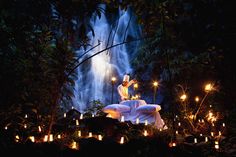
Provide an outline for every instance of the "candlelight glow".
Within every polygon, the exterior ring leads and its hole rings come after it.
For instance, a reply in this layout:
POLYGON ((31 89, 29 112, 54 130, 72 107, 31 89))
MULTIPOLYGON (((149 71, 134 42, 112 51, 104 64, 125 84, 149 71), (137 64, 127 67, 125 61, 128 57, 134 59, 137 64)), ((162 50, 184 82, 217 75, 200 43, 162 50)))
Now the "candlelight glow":
POLYGON ((33 142, 35 142, 35 137, 34 136, 30 136, 29 139, 33 142))
POLYGON ((24 126, 25 130, 27 127, 27 125, 25 123, 24 126))
POLYGON ((154 87, 157 87, 158 86, 158 82, 156 81, 154 81, 153 84, 154 87))
POLYGON ((213 86, 210 82, 209 84, 205 85, 205 89, 203 89, 207 92, 210 92, 213 88, 213 86))
POLYGON ((187 97, 187 96, 188 95, 184 94, 180 96, 180 99, 183 101, 185 101, 187 97))
POLYGON ((38 126, 38 131, 41 132, 42 130, 41 126, 38 126))
POLYGON ((76 119, 76 120, 76 124, 78 127, 79 123, 78 119, 76 119))
POLYGON ((222 126, 225 127, 225 123, 223 123, 222 126))
POLYGON ((45 135, 44 138, 44 140, 42 141, 47 142, 48 140, 48 135, 45 135))
POLYGON ((219 149, 219 142, 217 141, 215 141, 215 149, 219 149))
POLYGON ((92 137, 92 132, 89 132, 89 137, 92 137))
POLYGON ((178 131, 176 131, 176 134, 178 134, 178 131))
POLYGON ((121 116, 121 122, 124 122, 124 116, 121 116))
POLYGON ((178 126, 181 126, 181 124, 182 123, 178 122, 178 126))
POLYGON ((149 125, 148 124, 148 121, 146 119, 145 121, 145 126, 149 125))
POLYGON ((65 119, 66 117, 66 113, 65 112, 63 116, 64 116, 65 119))
POLYGON ((77 149, 78 148, 77 143, 78 142, 73 141, 71 145, 72 150, 73 149, 77 149))
POLYGON ((214 132, 211 132, 211 136, 213 137, 214 136, 214 132))
POLYGON ((16 135, 15 137, 15 141, 18 142, 19 142, 20 138, 19 135, 16 135))
POLYGON ((59 133, 57 136, 58 139, 61 139, 61 135, 59 133))
POLYGON ((116 77, 112 77, 111 80, 113 82, 117 81, 116 80, 116 77))
POLYGON ((194 138, 194 143, 197 143, 197 138, 194 138))
POLYGON ((98 140, 101 141, 102 141, 102 135, 98 135, 98 140))
POLYGON ((7 130, 8 128, 6 125, 4 129, 7 130))
POLYGON ((144 136, 148 136, 147 130, 144 130, 144 134, 143 132, 144 136))
POLYGON ((197 95, 195 98, 196 103, 197 102, 199 102, 199 97, 197 95))
POLYGON ((28 118, 27 114, 25 114, 25 118, 28 118))
POLYGON ((205 137, 205 142, 208 142, 208 137, 205 137))
POLYGON ((50 142, 54 141, 53 140, 53 134, 50 134, 49 139, 50 142))
POLYGON ((209 111, 208 115, 207 116, 207 120, 211 122, 212 123, 216 121, 217 119, 213 114, 213 113, 209 111))
POLYGON ((139 118, 136 118, 136 124, 139 124, 139 118))
POLYGON ((120 144, 124 144, 124 137, 122 136, 120 140, 120 144))
POLYGON ((136 89, 138 88, 138 84, 136 83, 132 86, 136 89))
POLYGON ((80 130, 76 133, 78 133, 78 137, 81 137, 81 131, 80 130))
POLYGON ((80 117, 80 119, 83 119, 83 114, 81 114, 80 117))

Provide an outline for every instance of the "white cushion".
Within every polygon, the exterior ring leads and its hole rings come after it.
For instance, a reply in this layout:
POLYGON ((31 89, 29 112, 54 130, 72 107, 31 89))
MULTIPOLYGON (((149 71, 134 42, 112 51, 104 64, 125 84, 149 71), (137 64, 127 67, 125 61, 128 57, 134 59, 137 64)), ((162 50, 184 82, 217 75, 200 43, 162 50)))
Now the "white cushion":
POLYGON ((106 113, 117 112, 121 113, 124 112, 129 112, 130 111, 130 107, 125 105, 119 104, 113 104, 105 106, 102 110, 104 110, 102 111, 106 113))
POLYGON ((136 110, 136 112, 147 113, 157 112, 161 110, 161 106, 160 105, 148 104, 147 105, 143 105, 138 107, 136 110))

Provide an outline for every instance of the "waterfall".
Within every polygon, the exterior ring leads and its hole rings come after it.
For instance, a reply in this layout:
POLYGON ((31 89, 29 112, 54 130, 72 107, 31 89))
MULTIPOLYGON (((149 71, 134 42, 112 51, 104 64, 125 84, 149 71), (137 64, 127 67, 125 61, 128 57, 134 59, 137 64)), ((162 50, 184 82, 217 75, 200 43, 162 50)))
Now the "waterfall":
MULTIPOLYGON (((92 58, 82 65, 77 69, 78 76, 78 80, 76 80, 75 86, 73 103, 75 107, 82 113, 88 106, 89 102, 94 100, 98 100, 105 104, 111 103, 111 90, 112 92, 111 77, 113 76, 117 78, 116 83, 114 87, 114 103, 118 102, 117 86, 122 82, 123 75, 126 73, 132 73, 132 69, 130 65, 130 60, 131 54, 134 54, 137 50, 138 42, 134 42, 130 44, 128 49, 126 44, 121 45, 108 50, 101 53, 92 58)), ((90 21, 92 25, 94 30, 95 36, 92 36, 92 31, 88 35, 91 40, 90 43, 90 48, 95 47, 100 41, 100 45, 96 47, 82 58, 82 60, 106 48, 107 45, 116 44, 123 42, 127 38, 135 39, 139 38, 141 30, 139 26, 135 22, 134 17, 132 17, 130 23, 129 22, 131 15, 131 11, 128 9, 127 11, 119 10, 119 16, 117 20, 118 23, 117 28, 113 26, 108 21, 105 14, 102 14, 100 18, 98 16, 90 21)), ((85 52, 82 50, 77 50, 79 55, 85 52)), ((105 6, 103 6, 105 10, 105 6)))

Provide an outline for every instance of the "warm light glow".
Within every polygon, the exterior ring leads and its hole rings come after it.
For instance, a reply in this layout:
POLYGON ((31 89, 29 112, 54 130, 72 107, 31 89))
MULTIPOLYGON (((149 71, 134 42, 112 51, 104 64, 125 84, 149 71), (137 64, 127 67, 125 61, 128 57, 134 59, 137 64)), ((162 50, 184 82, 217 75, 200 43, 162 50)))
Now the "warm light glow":
POLYGON ((208 137, 205 137, 205 142, 208 142, 208 137))
POLYGON ((223 123, 222 126, 225 127, 225 123, 223 123))
POLYGON ((206 92, 210 92, 213 88, 213 86, 210 82, 209 84, 205 85, 205 90, 206 92))
POLYGON ((223 135, 222 134, 220 130, 219 132, 219 136, 223 135))
POLYGON ((200 134, 201 137, 204 135, 200 134))
POLYGON ((116 77, 112 77, 111 80, 113 82, 117 81, 116 80, 116 77))
POLYGON ((207 116, 207 120, 211 122, 212 123, 216 121, 217 119, 213 114, 213 113, 209 111, 208 115, 207 116))
POLYGON ((25 114, 25 118, 28 118, 27 114, 25 114))
POLYGON ((41 126, 38 126, 38 131, 41 132, 42 130, 41 126))
POLYGON ((34 136, 30 136, 29 139, 33 142, 35 142, 35 137, 34 136))
POLYGON ((93 115, 92 113, 92 117, 95 117, 94 113, 93 115))
POLYGON ((211 136, 213 137, 214 136, 214 132, 211 132, 211 136))
POLYGON ((162 131, 162 128, 160 128, 159 131, 162 131))
POLYGON ((176 142, 170 142, 169 145, 169 147, 176 147, 177 143, 176 145, 176 142))
POLYGON ((147 130, 144 130, 144 134, 143 132, 144 136, 148 136, 147 130))
POLYGON ((42 141, 47 142, 48 140, 48 135, 45 135, 44 138, 44 140, 42 141))
POLYGON ((81 132, 82 131, 78 130, 78 137, 81 137, 81 132))
POLYGON ((189 118, 192 119, 194 118, 194 115, 189 115, 189 118))
POLYGON ((79 123, 78 119, 76 119, 76 120, 76 124, 78 127, 79 123))
POLYGON ((111 114, 107 114, 107 116, 105 117, 112 118, 111 114))
POLYGON ((3 128, 6 130, 9 128, 6 126, 3 128))
POLYGON ((122 136, 120 140, 120 144, 124 144, 124 137, 122 136))
POLYGON ((92 137, 92 132, 89 132, 89 137, 92 137))
POLYGON ((149 125, 148 124, 148 120, 145 120, 145 126, 149 125))
POLYGON ((182 123, 178 122, 178 126, 181 126, 181 124, 182 123))
POLYGON ((81 114, 80 117, 80 119, 83 119, 83 114, 81 114))
POLYGON ((24 126, 25 130, 27 127, 27 125, 25 123, 24 126))
POLYGON ((156 81, 154 81, 153 84, 154 87, 157 87, 158 86, 158 82, 156 81))
POLYGON ((136 124, 139 124, 139 118, 136 118, 136 124))
POLYGON ((57 136, 58 139, 61 139, 61 135, 59 133, 57 136))
POLYGON ((72 150, 73 149, 77 149, 77 142, 73 141, 71 145, 72 150))
POLYGON ((178 131, 176 129, 176 134, 178 134, 178 131))
POLYGON ((124 116, 121 116, 121 122, 124 122, 124 116))
POLYGON ((64 118, 66 118, 66 113, 64 113, 64 118))
POLYGON ((194 143, 197 143, 197 138, 194 138, 194 143))
POLYGON ((219 142, 217 141, 215 141, 215 149, 219 149, 219 142))
POLYGON ((98 140, 101 141, 102 141, 102 135, 98 135, 98 140))
POLYGON ((53 140, 53 134, 50 134, 49 139, 50 142, 54 141, 53 140))
POLYGON ((136 83, 133 85, 134 89, 137 89, 138 87, 138 83, 136 83))
POLYGON ((197 95, 195 98, 196 103, 197 102, 199 102, 199 97, 197 95))
POLYGON ((187 97, 187 96, 188 95, 184 94, 180 96, 180 99, 183 101, 185 101, 187 97))
POLYGON ((15 141, 18 142, 19 142, 20 138, 19 135, 16 135, 15 137, 15 141))

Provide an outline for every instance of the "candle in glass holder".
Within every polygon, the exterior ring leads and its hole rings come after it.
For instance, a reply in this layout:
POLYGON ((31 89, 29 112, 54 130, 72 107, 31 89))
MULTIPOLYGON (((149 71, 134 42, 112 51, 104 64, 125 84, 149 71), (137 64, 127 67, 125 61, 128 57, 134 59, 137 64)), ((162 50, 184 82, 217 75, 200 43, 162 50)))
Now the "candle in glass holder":
POLYGON ((121 122, 124 122, 124 116, 121 116, 121 122))
POLYGON ((102 135, 99 134, 98 136, 98 140, 102 141, 102 135))
POLYGON ((120 140, 120 144, 124 144, 124 137, 122 136, 120 140))

